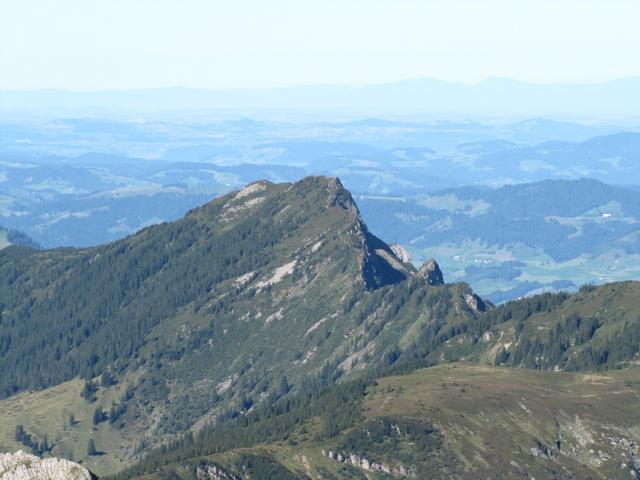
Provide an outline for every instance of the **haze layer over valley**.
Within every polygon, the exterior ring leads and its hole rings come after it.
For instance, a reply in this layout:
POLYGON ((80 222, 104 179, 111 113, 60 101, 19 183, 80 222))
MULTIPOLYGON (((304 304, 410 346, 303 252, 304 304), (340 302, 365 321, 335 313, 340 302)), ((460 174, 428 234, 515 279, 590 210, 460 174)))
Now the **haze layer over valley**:
POLYGON ((153 224, 173 220, 210 199, 257 180, 296 181, 309 174, 337 175, 355 195, 355 200, 373 231, 387 242, 401 244, 417 266, 430 257, 438 258, 453 279, 467 281, 479 292, 497 303, 532 293, 560 289, 574 290, 581 284, 637 278, 637 236, 640 135, 632 125, 593 124, 537 119, 517 121, 405 121, 372 119, 325 122, 292 122, 257 120, 183 120, 45 119, 4 123, 0 146, 0 226, 21 232, 43 247, 89 246, 115 240, 153 224))

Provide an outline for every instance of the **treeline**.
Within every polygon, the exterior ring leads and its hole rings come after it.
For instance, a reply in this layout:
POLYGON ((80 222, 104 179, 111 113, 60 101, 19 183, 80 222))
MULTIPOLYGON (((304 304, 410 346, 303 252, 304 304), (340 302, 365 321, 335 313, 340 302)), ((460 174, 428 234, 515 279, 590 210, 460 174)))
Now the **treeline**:
POLYGON ((556 323, 554 327, 543 337, 533 334, 521 335, 516 347, 510 352, 502 350, 496 359, 496 364, 506 364, 523 367, 545 369, 552 369, 556 367, 567 368, 571 362, 573 369, 579 370, 599 366, 602 362, 590 360, 585 364, 584 359, 570 358, 568 350, 572 347, 581 346, 593 338, 596 332, 602 325, 602 321, 593 317, 584 318, 575 312, 567 318, 556 323))
POLYGON ((440 347, 448 341, 462 334, 467 335, 473 344, 479 342, 483 334, 495 326, 512 320, 518 329, 523 329, 526 321, 533 315, 543 312, 549 312, 563 304, 570 296, 565 293, 548 293, 510 302, 489 310, 482 315, 476 316, 451 324, 443 313, 451 309, 451 299, 443 293, 428 295, 425 299, 425 304, 437 313, 433 322, 427 323, 414 340, 405 350, 396 349, 392 350, 387 362, 391 367, 391 373, 401 374, 408 373, 418 368, 432 366, 440 361, 436 358, 432 358, 432 354, 440 347))
POLYGON ((451 451, 447 448, 443 434, 431 423, 417 418, 389 417, 385 416, 371 419, 351 429, 345 433, 336 450, 344 456, 355 454, 362 458, 392 467, 403 465, 406 469, 411 471, 411 477, 418 478, 443 478, 450 477, 453 471, 457 473, 462 473, 463 469, 459 461, 451 451))
POLYGON ((49 444, 47 435, 44 435, 39 441, 34 435, 27 432, 22 424, 17 424, 15 430, 14 439, 29 449, 34 455, 42 456, 47 453, 50 453, 52 446, 49 444))
POLYGON ((215 423, 204 428, 196 435, 190 432, 180 439, 150 452, 139 464, 109 478, 113 480, 123 480, 156 471, 167 465, 238 448, 246 448, 257 444, 289 440, 296 427, 301 426, 312 418, 317 417, 320 421, 320 428, 313 440, 320 441, 332 438, 361 419, 361 402, 368 388, 373 382, 373 377, 368 376, 365 378, 341 384, 328 385, 320 379, 308 380, 296 395, 284 398, 272 405, 264 405, 247 414, 231 419, 222 419, 215 423))
POLYGON ((500 364, 537 369, 553 369, 557 367, 564 370, 575 371, 604 368, 618 368, 627 364, 640 352, 640 318, 634 322, 626 322, 622 329, 600 339, 596 342, 589 342, 603 325, 603 321, 595 317, 583 317, 574 313, 565 320, 557 322, 551 330, 544 335, 528 334, 521 335, 517 346, 511 351, 501 350, 496 359, 496 364, 500 364))

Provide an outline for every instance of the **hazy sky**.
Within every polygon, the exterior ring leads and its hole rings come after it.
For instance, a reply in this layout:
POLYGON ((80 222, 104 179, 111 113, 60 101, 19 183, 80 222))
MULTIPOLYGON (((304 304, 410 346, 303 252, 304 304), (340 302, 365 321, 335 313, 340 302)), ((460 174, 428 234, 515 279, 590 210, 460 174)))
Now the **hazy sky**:
POLYGON ((0 89, 60 88, 82 90, 185 86, 212 88, 237 88, 320 83, 375 83, 412 78, 429 77, 471 83, 490 77, 507 77, 536 82, 596 82, 640 74, 640 0, 212 0, 0 0, 0 89))

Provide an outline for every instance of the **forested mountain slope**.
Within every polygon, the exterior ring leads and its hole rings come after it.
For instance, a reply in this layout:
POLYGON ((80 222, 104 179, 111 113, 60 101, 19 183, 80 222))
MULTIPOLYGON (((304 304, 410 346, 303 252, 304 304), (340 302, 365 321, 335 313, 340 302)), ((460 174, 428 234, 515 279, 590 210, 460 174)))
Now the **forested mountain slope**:
MULTIPOLYGON (((223 341, 224 317, 228 317, 249 334, 257 333, 256 323, 271 328, 294 322, 296 309, 310 311, 321 320, 323 310, 345 305, 356 293, 399 282, 412 272, 412 267, 399 261, 388 247, 367 232, 349 195, 336 180, 312 179, 294 185, 257 183, 236 194, 223 197, 191 213, 178 222, 151 227, 121 241, 90 249, 60 249, 41 252, 17 248, 5 250, 0 258, 2 305, 2 390, 5 395, 26 388, 43 388, 79 375, 89 378, 107 369, 122 370, 147 342, 176 342, 172 327, 181 327, 181 337, 189 338, 190 352, 215 337, 223 341), (176 325, 162 325, 169 318, 179 318, 176 325), (319 301, 331 292, 332 303, 319 301)), ((298 324, 307 316, 298 315, 298 324)))
POLYGON ((424 330, 400 353, 392 364, 355 381, 348 381, 316 393, 311 391, 216 428, 205 428, 199 435, 150 454, 142 463, 118 475, 116 479, 223 478, 369 478, 513 478, 572 479, 640 478, 640 424, 639 367, 640 283, 630 282, 583 288, 576 294, 547 294, 508 303, 467 321, 424 330))
MULTIPOLYGON (((40 455, 56 455, 83 461, 99 474, 112 473, 143 458, 143 462, 120 477, 192 478, 198 467, 222 468, 227 476, 207 470, 199 478, 360 478, 365 475, 465 478, 469 471, 486 475, 494 463, 505 477, 511 472, 504 445, 492 452, 477 446, 512 429, 498 412, 519 407, 517 395, 503 398, 487 387, 479 398, 493 402, 472 414, 472 423, 493 422, 495 428, 482 431, 471 447, 453 443, 472 427, 457 420, 467 407, 455 403, 459 390, 442 389, 442 397, 420 400, 425 393, 447 379, 427 372, 425 383, 413 376, 418 369, 455 361, 469 361, 492 366, 478 371, 478 389, 484 376, 504 375, 499 391, 521 380, 524 399, 528 382, 556 385, 555 370, 590 371, 634 366, 638 359, 639 283, 631 282, 584 288, 574 295, 544 294, 495 307, 474 294, 465 283, 446 284, 437 262, 429 260, 418 270, 403 261, 403 250, 388 246, 368 231, 351 196, 336 178, 311 177, 293 184, 254 183, 193 210, 179 221, 153 226, 125 239, 99 247, 40 251, 14 246, 0 251, 0 449, 30 448, 40 455), (329 456, 328 450, 357 455, 350 465, 329 456), (395 408, 409 400, 424 404, 425 411, 395 408), (383 398, 372 415, 367 404, 375 391, 383 398), (389 375, 398 375, 391 390, 378 391, 389 375), (444 417, 436 414, 442 403, 453 402, 444 417), (372 439, 361 438, 357 430, 378 432, 372 439), (512 374, 506 366, 531 367, 512 374), (486 470, 473 465, 479 457, 486 470), (529 369, 548 370, 538 375, 529 369)), ((535 447, 551 459, 547 418, 534 417, 532 428, 518 422, 525 458, 535 447)), ((575 402, 584 394, 572 389, 547 399, 557 419, 561 412, 582 414, 575 402)), ((594 467, 591 459, 560 463, 561 471, 579 477, 611 471, 594 467)), ((633 407, 633 372, 610 380, 633 407)), ((634 425, 633 413, 611 411, 611 426, 634 425)), ((594 404, 610 404, 605 392, 586 389, 594 404)), ((618 441, 638 442, 635 433, 616 429, 618 441)), ((555 470, 539 465, 532 469, 547 479, 555 470)), ((590 439, 576 449, 584 456, 592 443, 590 439)), ((590 434, 604 428, 597 418, 590 434)), ((624 455, 637 454, 630 446, 624 455)))
MULTIPOLYGON (((84 457, 93 422, 108 454, 92 460, 99 472, 127 462, 162 439, 211 422, 237 417, 263 401, 272 401, 307 386, 331 384, 338 379, 394 362, 421 330, 462 322, 481 314, 486 305, 465 285, 442 285, 442 275, 434 262, 418 272, 367 230, 349 193, 333 178, 311 177, 294 184, 253 183, 239 192, 224 196, 188 213, 183 220, 151 227, 121 241, 93 248, 38 251, 12 247, 0 252, 0 373, 1 393, 16 411, 27 412, 21 402, 31 397, 26 391, 55 388, 57 393, 49 395, 59 421, 24 427, 39 445, 45 434, 58 439, 55 449, 84 457), (70 431, 67 415, 77 412, 84 419, 70 431), (74 396, 81 405, 74 408, 65 406, 74 396), (82 388, 73 379, 79 376, 89 382, 82 388)), ((14 425, 3 425, 5 442, 12 442, 14 425)), ((30 419, 11 415, 16 423, 30 419)))
POLYGON ((482 361, 498 364, 547 370, 561 370, 576 371, 594 369, 616 369, 638 365, 640 348, 640 282, 623 282, 607 284, 597 287, 585 285, 575 294, 546 294, 508 303, 493 311, 481 322, 484 333, 479 337, 477 328, 464 333, 432 354, 440 358, 482 361), (541 309, 537 308, 542 302, 548 304, 541 309))

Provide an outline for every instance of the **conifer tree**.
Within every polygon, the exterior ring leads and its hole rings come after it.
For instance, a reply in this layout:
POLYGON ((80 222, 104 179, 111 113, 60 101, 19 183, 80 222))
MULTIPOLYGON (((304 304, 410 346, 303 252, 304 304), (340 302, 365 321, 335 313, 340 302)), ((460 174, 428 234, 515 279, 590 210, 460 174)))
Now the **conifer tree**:
POLYGON ((94 439, 90 439, 88 442, 87 449, 87 455, 92 456, 96 455, 97 453, 97 451, 94 439))

